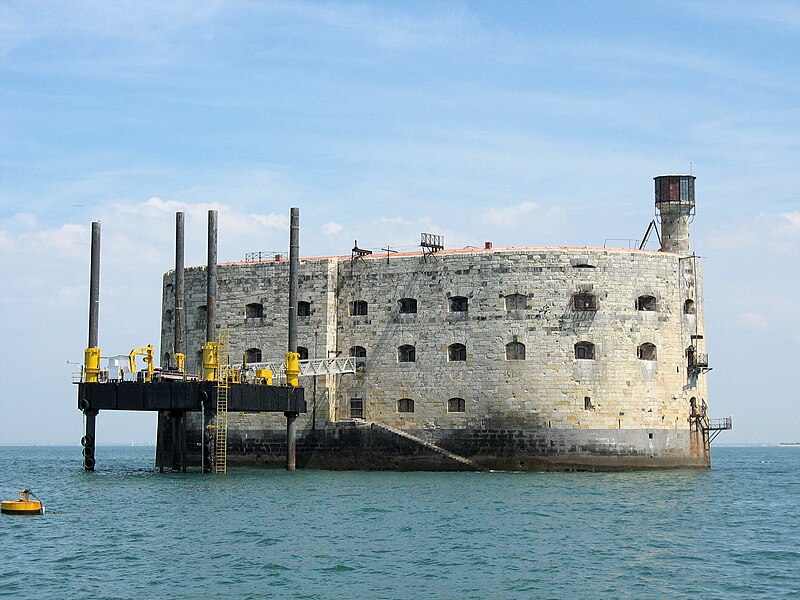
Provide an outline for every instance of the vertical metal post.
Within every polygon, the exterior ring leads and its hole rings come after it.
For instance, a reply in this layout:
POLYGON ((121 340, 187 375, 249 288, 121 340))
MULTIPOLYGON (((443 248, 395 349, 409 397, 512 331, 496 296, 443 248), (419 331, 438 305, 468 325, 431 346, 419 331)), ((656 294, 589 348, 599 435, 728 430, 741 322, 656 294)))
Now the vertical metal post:
POLYGON ((290 242, 289 265, 289 315, 288 352, 297 352, 297 306, 298 284, 299 256, 299 208, 291 208, 290 217, 290 242))
POLYGON ((184 340, 185 316, 185 290, 184 267, 184 212, 176 212, 176 240, 175 263, 175 319, 174 344, 173 353, 185 355, 184 340))
MULTIPOLYGON (((297 304, 299 260, 299 208, 293 207, 290 211, 290 242, 289 265, 289 325, 287 363, 287 380, 291 385, 298 386, 297 376, 300 372, 297 368, 297 304), (290 364, 293 372, 296 368, 298 373, 289 374, 290 364)), ((296 435, 297 427, 296 422, 297 412, 286 412, 287 426, 287 446, 286 469, 291 471, 296 469, 296 435)))
POLYGON ((208 210, 208 248, 207 271, 207 315, 206 342, 217 342, 216 319, 217 287, 217 228, 218 214, 216 210, 208 210))
MULTIPOLYGON (((99 366, 100 351, 98 347, 99 333, 99 303, 101 227, 99 221, 93 221, 91 229, 91 254, 90 277, 89 317, 88 330, 88 346, 86 352, 87 382, 96 383, 99 366)), ((85 433, 83 441, 83 466, 86 471, 95 471, 95 449, 96 417, 99 411, 93 410, 84 410, 85 422, 85 433)))
POLYGON ((91 229, 91 250, 90 285, 89 313, 88 344, 88 348, 96 348, 98 344, 99 295, 100 273, 100 239, 101 227, 99 221, 93 221, 91 229))
POLYGON ((296 423, 297 413, 291 412, 287 412, 285 415, 287 419, 287 445, 286 470, 292 471, 296 469, 296 435, 297 427, 296 423))

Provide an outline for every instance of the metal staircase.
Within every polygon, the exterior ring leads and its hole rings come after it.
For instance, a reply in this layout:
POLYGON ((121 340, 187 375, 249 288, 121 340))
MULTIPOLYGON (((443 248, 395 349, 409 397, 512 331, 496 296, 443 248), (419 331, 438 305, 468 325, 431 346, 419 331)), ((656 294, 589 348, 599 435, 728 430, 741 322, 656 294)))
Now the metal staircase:
POLYGON ((214 461, 214 473, 227 473, 227 440, 228 418, 228 398, 230 369, 228 358, 228 330, 222 330, 219 335, 218 344, 218 361, 219 365, 216 382, 216 419, 214 461))

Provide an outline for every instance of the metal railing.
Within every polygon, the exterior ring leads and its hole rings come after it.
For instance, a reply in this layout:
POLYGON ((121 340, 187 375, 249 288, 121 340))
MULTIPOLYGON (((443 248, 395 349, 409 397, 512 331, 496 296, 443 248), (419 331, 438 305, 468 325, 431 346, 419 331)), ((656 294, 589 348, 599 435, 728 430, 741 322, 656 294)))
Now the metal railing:
POLYGON ((732 430, 732 417, 728 417, 726 418, 709 420, 707 429, 710 431, 732 430))
POLYGON ((261 262, 274 261, 279 262, 285 260, 285 253, 280 252, 259 251, 255 252, 251 252, 245 253, 245 262, 261 262))

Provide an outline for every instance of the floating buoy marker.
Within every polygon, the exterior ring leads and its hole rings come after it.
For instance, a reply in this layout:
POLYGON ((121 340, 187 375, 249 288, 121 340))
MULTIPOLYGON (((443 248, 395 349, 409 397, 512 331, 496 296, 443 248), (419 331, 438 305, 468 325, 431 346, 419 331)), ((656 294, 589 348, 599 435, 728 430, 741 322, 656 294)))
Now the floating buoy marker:
POLYGON ((28 489, 24 489, 19 491, 19 498, 14 500, 2 500, 0 503, 0 510, 3 514, 20 515, 39 515, 44 514, 45 509, 41 502, 33 491, 28 489), (30 499, 32 495, 34 499, 30 499))

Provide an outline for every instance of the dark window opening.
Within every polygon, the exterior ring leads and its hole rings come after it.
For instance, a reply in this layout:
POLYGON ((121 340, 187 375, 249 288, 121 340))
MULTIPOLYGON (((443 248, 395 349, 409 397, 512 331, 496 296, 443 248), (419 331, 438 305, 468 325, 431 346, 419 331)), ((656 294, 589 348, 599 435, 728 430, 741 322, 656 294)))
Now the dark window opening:
POLYGON ((297 352, 299 355, 300 360, 308 360, 309 358, 309 353, 308 348, 300 346, 297 347, 297 352))
POLYGON ((695 303, 692 299, 687 299, 684 303, 684 314, 695 314, 696 309, 695 308, 695 303))
POLYGON ((264 314, 263 309, 263 304, 259 303, 250 303, 245 306, 246 318, 263 318, 264 314))
POLYGON ((448 353, 449 361, 466 361, 467 352, 466 349, 466 345, 457 343, 455 344, 451 344, 448 348, 448 353))
POLYGON ((597 311, 597 299, 595 295, 587 292, 581 292, 573 295, 573 306, 576 311, 597 311))
POLYGON ((355 357, 356 369, 358 372, 362 372, 365 370, 366 362, 366 348, 359 346, 352 346, 349 351, 349 356, 355 357))
POLYGON ((198 319, 204 322, 207 318, 207 307, 206 305, 202 305, 198 307, 198 319))
POLYGON ((578 359, 586 359, 591 360, 595 358, 595 346, 592 342, 583 341, 575 344, 574 348, 575 358, 578 359))
POLYGON ((657 360, 656 346, 651 343, 644 343, 638 347, 637 351, 638 359, 643 360, 653 361, 657 360))
POLYGON ((527 310, 527 296, 523 294, 516 293, 505 296, 505 309, 507 312, 523 310, 527 310))
POLYGON ((297 304, 297 313, 298 317, 306 317, 310 316, 311 309, 310 308, 310 303, 305 301, 299 301, 297 304))
POLYGON ((450 308, 451 312, 468 312, 468 298, 461 296, 455 296, 450 298, 450 308))
POLYGON ((398 349, 398 362, 415 362, 416 358, 415 353, 415 347, 411 345, 401 345, 398 349))
POLYGON ((350 418, 355 418, 364 419, 364 404, 362 398, 350 398, 350 404, 349 408, 350 418))
POLYGON ((459 398, 450 398, 448 401, 448 412, 454 413, 455 412, 465 412, 465 401, 463 398, 459 398))
POLYGON ((520 342, 514 341, 506 344, 506 360, 525 360, 525 345, 520 342))
POLYGON ((584 396, 584 409, 587 410, 594 410, 594 405, 592 402, 591 397, 586 396, 585 398, 584 396))
POLYGON ((252 363, 261 362, 262 358, 262 353, 260 349, 256 348, 251 348, 246 350, 245 355, 245 361, 248 363, 252 363))
POLYGON ((417 300, 413 298, 401 298, 399 301, 399 312, 404 314, 413 313, 417 313, 417 300))
POLYGON ((648 295, 645 295, 638 297, 636 305, 638 311, 656 311, 657 302, 655 297, 648 295))
POLYGON ((414 413, 414 401, 409 398, 403 398, 398 401, 397 407, 398 412, 407 413, 414 413))
POLYGON ((353 357, 362 358, 366 358, 366 349, 361 346, 352 346, 349 351, 349 356, 353 357))
POLYGON ((164 318, 167 323, 171 323, 173 319, 173 314, 172 310, 167 310, 166 309, 164 318))
POLYGON ((359 300, 350 302, 350 314, 354 316, 363 316, 368 314, 368 303, 365 301, 359 300))

